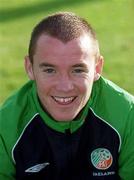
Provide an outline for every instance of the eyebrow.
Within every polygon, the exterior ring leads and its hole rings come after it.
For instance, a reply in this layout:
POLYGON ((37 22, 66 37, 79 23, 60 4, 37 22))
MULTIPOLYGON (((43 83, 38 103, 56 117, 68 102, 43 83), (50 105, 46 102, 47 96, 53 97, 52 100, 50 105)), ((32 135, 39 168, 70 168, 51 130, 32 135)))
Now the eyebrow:
POLYGON ((55 67, 55 66, 49 63, 43 63, 39 64, 40 69, 41 68, 46 67, 55 67))
POLYGON ((86 68, 87 67, 86 64, 82 63, 78 63, 80 64, 76 64, 71 67, 79 67, 86 68))

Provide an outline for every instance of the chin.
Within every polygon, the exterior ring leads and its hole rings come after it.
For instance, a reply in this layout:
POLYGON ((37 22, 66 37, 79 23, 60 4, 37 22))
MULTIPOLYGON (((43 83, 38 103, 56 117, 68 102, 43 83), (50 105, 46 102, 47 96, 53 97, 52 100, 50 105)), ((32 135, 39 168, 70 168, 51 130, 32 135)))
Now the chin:
POLYGON ((58 117, 60 116, 56 116, 53 118, 57 121, 62 122, 68 122, 73 120, 74 118, 75 120, 75 116, 62 116, 58 117))
POLYGON ((73 120, 74 119, 55 119, 56 121, 61 122, 69 122, 73 120))

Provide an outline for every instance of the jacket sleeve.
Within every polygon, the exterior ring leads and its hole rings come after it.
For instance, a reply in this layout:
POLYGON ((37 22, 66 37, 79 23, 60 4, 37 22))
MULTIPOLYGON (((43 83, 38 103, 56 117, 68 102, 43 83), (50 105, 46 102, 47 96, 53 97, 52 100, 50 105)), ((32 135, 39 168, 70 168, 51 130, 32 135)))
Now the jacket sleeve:
POLYGON ((119 174, 122 180, 134 180, 134 105, 133 105, 127 119, 126 124, 124 131, 124 135, 122 139, 122 144, 119 156, 119 174))
POLYGON ((14 177, 15 173, 15 168, 10 156, 8 154, 5 146, 4 141, 1 135, 0 136, 0 180, 15 180, 15 175, 14 177))

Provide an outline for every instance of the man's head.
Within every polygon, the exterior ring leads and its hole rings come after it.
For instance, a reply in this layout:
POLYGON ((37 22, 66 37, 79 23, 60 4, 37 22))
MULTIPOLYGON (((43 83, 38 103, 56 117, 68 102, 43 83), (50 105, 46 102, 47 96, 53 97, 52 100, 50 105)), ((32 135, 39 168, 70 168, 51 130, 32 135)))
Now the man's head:
POLYGON ((89 99, 92 91, 93 82, 98 79, 101 73, 103 64, 103 59, 99 54, 99 50, 98 43, 95 37, 95 34, 92 29, 85 20, 82 19, 73 14, 67 13, 60 13, 48 17, 39 23, 35 28, 32 34, 29 50, 29 56, 26 56, 25 63, 26 70, 30 79, 35 80, 37 88, 38 97, 45 111, 47 111, 55 120, 60 121, 70 121, 74 119, 81 111, 85 106, 89 99))

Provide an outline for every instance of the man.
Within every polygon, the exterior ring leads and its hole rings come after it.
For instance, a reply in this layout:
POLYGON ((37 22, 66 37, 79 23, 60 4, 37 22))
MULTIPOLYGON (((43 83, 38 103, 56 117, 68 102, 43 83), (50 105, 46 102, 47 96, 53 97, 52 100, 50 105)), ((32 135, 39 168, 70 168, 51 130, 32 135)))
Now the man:
POLYGON ((29 54, 25 58, 25 69, 31 81, 26 84, 14 95, 7 100, 1 108, 0 133, 0 180, 32 180, 36 179, 53 180, 117 180, 134 180, 134 112, 134 97, 129 94, 111 82, 105 79, 101 75, 103 64, 103 57, 100 55, 98 42, 96 38, 95 33, 91 27, 86 21, 72 13, 63 12, 54 14, 47 17, 37 24, 32 33, 29 48, 29 54))

